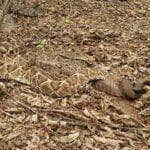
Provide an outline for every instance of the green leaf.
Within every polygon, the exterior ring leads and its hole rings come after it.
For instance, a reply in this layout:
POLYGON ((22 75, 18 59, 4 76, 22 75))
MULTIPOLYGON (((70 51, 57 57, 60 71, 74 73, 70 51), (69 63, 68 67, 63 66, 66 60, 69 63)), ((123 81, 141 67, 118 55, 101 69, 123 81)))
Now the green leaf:
POLYGON ((71 24, 72 20, 71 22, 71 19, 68 17, 65 18, 65 23, 67 24, 71 24))
POLYGON ((47 42, 46 39, 44 39, 40 41, 36 47, 41 49, 44 48, 47 42))

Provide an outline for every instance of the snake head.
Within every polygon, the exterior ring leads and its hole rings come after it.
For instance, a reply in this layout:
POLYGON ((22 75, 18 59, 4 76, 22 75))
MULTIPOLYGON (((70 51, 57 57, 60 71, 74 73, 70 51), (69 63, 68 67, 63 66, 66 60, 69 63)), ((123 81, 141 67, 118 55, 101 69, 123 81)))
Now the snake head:
POLYGON ((147 92, 146 88, 144 87, 149 86, 150 86, 150 79, 146 79, 136 82, 133 88, 133 89, 135 92, 135 93, 139 94, 143 94, 147 92))

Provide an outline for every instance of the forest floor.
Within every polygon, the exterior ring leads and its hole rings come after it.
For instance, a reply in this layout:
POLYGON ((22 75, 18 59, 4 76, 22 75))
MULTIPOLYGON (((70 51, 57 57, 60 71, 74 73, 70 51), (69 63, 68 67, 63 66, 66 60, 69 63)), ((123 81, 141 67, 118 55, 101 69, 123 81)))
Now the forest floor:
MULTIPOLYGON (((148 0, 62 0, 46 0, 39 3, 37 16, 29 16, 22 13, 8 12, 7 19, 5 19, 0 32, 0 55, 2 56, 7 53, 7 55, 21 55, 24 57, 27 53, 36 54, 39 59, 43 52, 48 54, 51 64, 58 62, 65 71, 55 70, 48 70, 56 75, 51 75, 54 80, 63 79, 77 70, 77 67, 88 67, 88 65, 100 65, 111 73, 113 69, 118 69, 121 73, 129 76, 132 81, 146 78, 150 76, 150 1, 148 0), (74 58, 62 57, 63 51, 76 52, 81 54, 80 59, 75 60, 74 58), (92 62, 85 62, 85 56, 91 58, 92 62)), ((26 150, 35 149, 43 150, 50 149, 69 149, 97 150, 101 149, 112 150, 130 150, 128 149, 137 150, 146 150, 150 149, 150 90, 140 98, 133 101, 122 98, 109 95, 103 92, 96 92, 84 93, 68 98, 54 98, 31 91, 12 87, 11 92, 11 96, 3 95, 0 96, 0 149, 28 149, 26 150), (15 94, 13 97, 13 91, 15 94)), ((30 0, 31 3, 36 1, 30 0)))

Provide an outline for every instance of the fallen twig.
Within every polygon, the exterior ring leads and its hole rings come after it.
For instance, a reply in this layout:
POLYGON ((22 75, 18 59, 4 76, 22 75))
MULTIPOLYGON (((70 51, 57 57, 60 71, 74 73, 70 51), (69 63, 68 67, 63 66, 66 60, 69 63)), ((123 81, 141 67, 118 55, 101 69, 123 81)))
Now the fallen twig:
POLYGON ((5 110, 0 109, 0 111, 3 115, 4 114, 9 117, 16 119, 16 117, 15 116, 10 114, 10 113, 3 111, 5 110))

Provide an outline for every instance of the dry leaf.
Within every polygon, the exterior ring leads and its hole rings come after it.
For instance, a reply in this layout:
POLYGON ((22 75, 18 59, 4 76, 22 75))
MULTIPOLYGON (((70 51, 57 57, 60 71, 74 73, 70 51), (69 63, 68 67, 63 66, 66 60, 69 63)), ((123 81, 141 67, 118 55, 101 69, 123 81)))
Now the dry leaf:
POLYGON ((39 115, 36 114, 32 115, 31 120, 31 121, 35 123, 38 122, 38 116, 39 115))
POLYGON ((69 135, 60 137, 58 140, 59 141, 63 143, 70 143, 74 141, 79 137, 79 133, 77 131, 76 133, 70 134, 69 135))
POLYGON ((124 143, 122 142, 124 141, 112 139, 103 137, 100 137, 96 135, 95 134, 94 139, 98 142, 99 142, 110 145, 115 145, 113 146, 120 144, 124 143))

